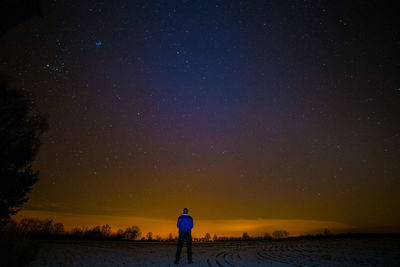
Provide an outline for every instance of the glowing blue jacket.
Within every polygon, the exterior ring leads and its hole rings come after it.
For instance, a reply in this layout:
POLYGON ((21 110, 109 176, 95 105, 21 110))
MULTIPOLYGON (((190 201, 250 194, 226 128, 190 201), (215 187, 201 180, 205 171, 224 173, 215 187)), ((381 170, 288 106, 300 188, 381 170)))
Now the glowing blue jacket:
POLYGON ((191 230, 193 227, 193 221, 192 217, 186 214, 182 214, 178 219, 177 226, 179 228, 179 232, 191 232, 191 230))

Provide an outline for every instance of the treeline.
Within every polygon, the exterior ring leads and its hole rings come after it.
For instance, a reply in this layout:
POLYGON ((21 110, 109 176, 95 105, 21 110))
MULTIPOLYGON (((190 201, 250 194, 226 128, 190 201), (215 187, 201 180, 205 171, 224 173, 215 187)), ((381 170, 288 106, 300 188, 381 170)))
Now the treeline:
MULTIPOLYGON (((76 239, 104 239, 127 240, 156 241, 176 241, 178 236, 173 236, 171 232, 167 238, 163 238, 158 235, 153 235, 153 233, 149 232, 143 236, 139 227, 135 225, 124 229, 119 229, 116 231, 112 231, 111 227, 107 224, 101 226, 74 228, 68 231, 64 229, 63 223, 54 221, 50 219, 23 218, 18 222, 12 219, 2 230, 16 230, 30 235, 36 238, 53 238, 76 239)), ((245 231, 241 237, 228 237, 222 236, 218 237, 215 233, 212 239, 211 236, 208 232, 204 237, 192 238, 196 242, 224 241, 229 240, 252 240, 275 239, 280 239, 287 238, 289 234, 288 231, 280 230, 278 231, 274 231, 272 234, 266 233, 262 237, 256 236, 252 237, 245 231)))
POLYGON ((67 231, 66 231, 62 222, 55 222, 51 219, 44 219, 44 220, 33 218, 23 218, 18 222, 14 220, 10 220, 8 224, 2 228, 3 231, 17 231, 25 233, 36 238, 63 238, 67 239, 71 238, 75 239, 110 239, 133 240, 140 238, 142 233, 138 226, 132 226, 125 229, 119 229, 115 232, 112 232, 111 227, 107 224, 100 226, 77 228, 67 231))
MULTIPOLYGON (((175 241, 179 238, 170 233, 167 238, 163 238, 150 232, 149 232, 142 236, 141 229, 135 225, 122 229, 112 231, 111 227, 107 224, 101 226, 74 228, 68 231, 64 229, 63 223, 59 222, 55 222, 51 219, 46 219, 42 220, 34 218, 22 218, 19 222, 12 220, 1 230, 6 231, 14 230, 25 233, 34 238, 41 239, 99 239, 122 240, 160 241, 175 241)), ((245 231, 241 236, 235 237, 218 236, 215 233, 212 238, 210 233, 206 233, 204 237, 193 237, 194 242, 230 241, 253 240, 277 240, 289 238, 289 233, 284 230, 278 230, 271 233, 266 233, 261 236, 251 236, 245 231)), ((328 229, 324 229, 322 233, 316 236, 325 236, 332 235, 328 229)))
POLYGON ((8 224, 1 228, 1 232, 8 232, 17 231, 38 239, 42 238, 47 239, 100 239, 123 240, 161 241, 170 241, 177 240, 177 237, 172 237, 172 232, 168 238, 162 238, 158 235, 154 236, 152 232, 149 232, 142 237, 142 233, 139 227, 135 225, 123 229, 119 229, 116 231, 112 231, 111 227, 107 224, 101 226, 87 227, 77 227, 70 230, 65 230, 62 222, 55 222, 51 219, 44 219, 44 220, 33 218, 23 218, 18 222, 14 220, 10 220, 8 224))
MULTIPOLYGON (((236 241, 243 240, 261 240, 280 239, 284 239, 289 237, 289 233, 287 231, 283 230, 279 230, 272 232, 272 234, 271 234, 267 232, 262 236, 250 236, 247 232, 243 232, 242 236, 238 237, 218 237, 215 233, 212 239, 212 241, 233 241, 238 240, 236 241)), ((207 241, 211 241, 211 235, 208 233, 206 233, 204 238, 201 238, 202 240, 207 241)))

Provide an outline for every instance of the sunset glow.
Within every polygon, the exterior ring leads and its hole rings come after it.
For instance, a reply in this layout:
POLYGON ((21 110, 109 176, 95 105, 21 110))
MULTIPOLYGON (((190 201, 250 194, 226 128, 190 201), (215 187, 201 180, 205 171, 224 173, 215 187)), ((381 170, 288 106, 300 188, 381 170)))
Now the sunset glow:
MULTIPOLYGON (((350 232, 354 229, 352 226, 336 222, 324 221, 298 220, 272 220, 266 219, 242 220, 238 219, 226 220, 204 220, 196 218, 193 234, 194 237, 203 237, 207 233, 218 236, 235 237, 241 237, 244 231, 255 237, 262 237, 266 233, 272 234, 275 230, 287 230, 291 236, 310 234, 321 234, 326 227, 333 233, 350 232)), ((133 217, 90 215, 85 215, 37 211, 31 211, 25 210, 18 215, 17 218, 31 217, 43 219, 50 218, 57 222, 64 222, 65 229, 69 231, 76 227, 81 228, 109 224, 114 232, 119 228, 124 229, 130 226, 136 225, 140 227, 143 237, 147 232, 151 232, 156 235, 166 238, 171 233, 175 236, 177 235, 176 220, 159 219, 155 218, 133 217)))

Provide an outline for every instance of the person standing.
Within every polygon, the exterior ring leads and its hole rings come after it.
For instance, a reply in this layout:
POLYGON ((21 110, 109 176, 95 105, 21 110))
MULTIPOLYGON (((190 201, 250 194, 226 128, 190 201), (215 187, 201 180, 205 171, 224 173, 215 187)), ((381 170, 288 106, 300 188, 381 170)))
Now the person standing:
POLYGON ((192 217, 188 215, 188 210, 189 209, 185 208, 183 209, 183 213, 178 219, 177 226, 179 229, 179 234, 177 247, 175 260, 174 264, 179 264, 180 256, 184 241, 185 242, 186 240, 187 248, 187 252, 188 262, 189 264, 193 264, 192 257, 192 243, 191 230, 193 227, 193 221, 192 217))

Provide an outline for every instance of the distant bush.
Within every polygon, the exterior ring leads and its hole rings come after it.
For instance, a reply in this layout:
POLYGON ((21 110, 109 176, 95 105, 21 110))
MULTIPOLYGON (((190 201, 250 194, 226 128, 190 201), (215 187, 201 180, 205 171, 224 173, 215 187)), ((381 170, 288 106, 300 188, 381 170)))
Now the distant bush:
POLYGON ((323 235, 326 236, 330 236, 331 235, 331 231, 327 228, 326 227, 323 231, 323 235))
POLYGON ((274 231, 272 235, 274 237, 272 238, 279 239, 287 238, 289 234, 287 231, 283 230, 276 230, 278 231, 274 231))
POLYGON ((267 233, 264 233, 264 239, 272 239, 272 237, 269 233, 265 232, 267 233))
POLYGON ((107 224, 105 225, 103 225, 101 229, 101 233, 103 237, 107 237, 107 238, 112 236, 112 234, 111 227, 107 224))
POLYGON ((71 232, 71 235, 76 237, 80 237, 84 236, 85 231, 83 229, 79 228, 73 228, 71 232))
POLYGON ((104 237, 101 231, 101 230, 100 226, 96 226, 94 227, 89 229, 85 232, 85 236, 89 238, 90 239, 100 239, 104 237))
POLYGON ((61 223, 58 223, 54 224, 54 234, 59 235, 65 234, 64 233, 64 225, 61 223))
POLYGON ((49 219, 39 220, 41 219, 27 218, 22 218, 17 226, 18 229, 26 233, 28 233, 32 235, 55 235, 53 234, 59 235, 64 234, 64 227, 62 223, 56 223, 54 224, 53 220, 49 219))
POLYGON ((250 237, 247 232, 244 232, 242 235, 242 239, 245 240, 249 240, 250 238, 250 237))
POLYGON ((169 233, 167 241, 173 241, 174 239, 172 233, 169 233))
POLYGON ((147 240, 149 241, 153 240, 153 233, 152 232, 148 232, 146 235, 147 240))
POLYGON ((210 241, 211 239, 211 235, 208 233, 206 233, 204 239, 206 241, 210 241))
POLYGON ((116 233, 115 234, 115 238, 118 239, 123 239, 124 235, 124 231, 122 229, 118 229, 116 233))
POLYGON ((123 232, 123 237, 124 239, 133 240, 139 238, 140 238, 141 234, 142 234, 139 227, 137 226, 132 226, 127 228, 126 229, 124 233, 123 232))

